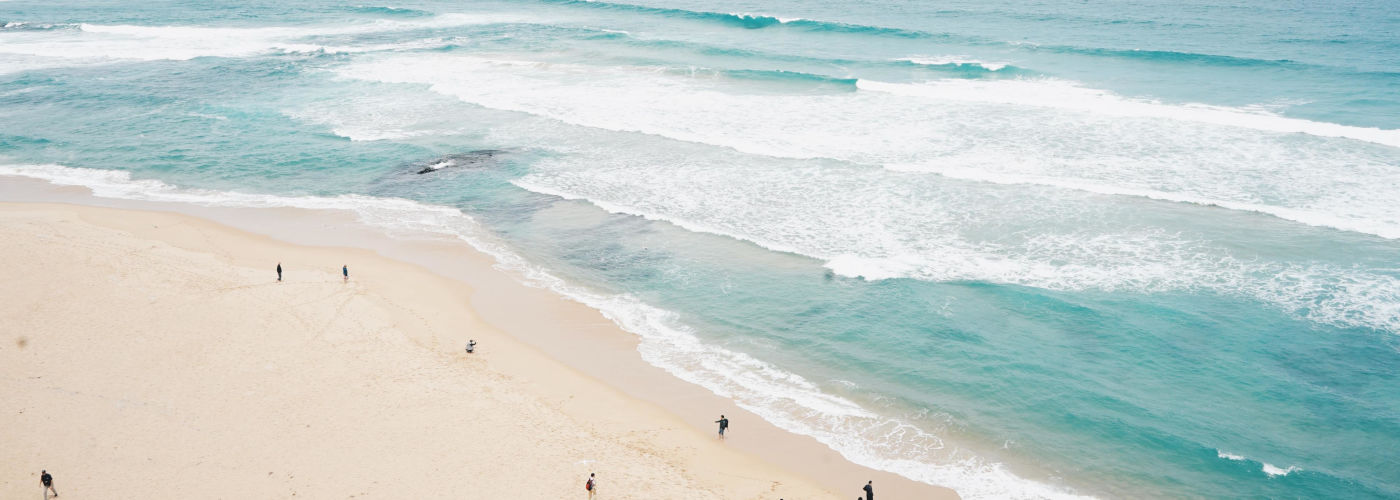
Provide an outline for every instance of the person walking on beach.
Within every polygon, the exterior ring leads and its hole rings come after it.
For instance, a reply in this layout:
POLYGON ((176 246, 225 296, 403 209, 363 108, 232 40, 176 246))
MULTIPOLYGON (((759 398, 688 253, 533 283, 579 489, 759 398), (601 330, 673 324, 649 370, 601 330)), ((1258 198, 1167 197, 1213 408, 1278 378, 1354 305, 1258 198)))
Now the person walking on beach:
POLYGON ((343 280, 347 282, 348 282, 348 266, 344 265, 342 267, 343 280))
POLYGON ((725 438, 725 433, 727 428, 729 424, 728 419, 722 414, 720 419, 714 422, 719 424, 718 434, 718 438, 722 440, 725 438))
POLYGON ((586 482, 585 487, 588 492, 588 496, 590 499, 593 498, 596 493, 597 489, 597 484, 596 479, 594 473, 590 473, 590 475, 586 482))
POLYGON ((45 470, 41 470, 41 483, 44 487, 44 498, 47 500, 50 491, 52 491, 54 498, 58 496, 57 492, 53 485, 53 477, 45 470))
POLYGON ((277 281, 280 282, 282 281, 282 275, 283 271, 280 263, 279 261, 276 267, 277 276, 277 281))
POLYGON ((863 489, 865 492, 865 500, 873 500, 873 481, 868 481, 867 485, 864 486, 863 489))

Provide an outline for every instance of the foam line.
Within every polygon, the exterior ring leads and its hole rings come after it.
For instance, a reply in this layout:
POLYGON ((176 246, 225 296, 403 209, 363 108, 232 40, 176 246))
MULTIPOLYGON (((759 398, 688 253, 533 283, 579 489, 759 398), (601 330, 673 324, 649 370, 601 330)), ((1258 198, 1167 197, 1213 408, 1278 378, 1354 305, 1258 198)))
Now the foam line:
POLYGON ((899 59, 897 60, 920 65, 931 66, 976 66, 984 69, 988 71, 996 72, 1005 68, 1010 64, 998 62, 985 62, 965 56, 944 56, 940 57, 912 57, 899 59))
POLYGON ((1299 466, 1290 466, 1285 468, 1281 468, 1274 465, 1256 460, 1244 456, 1228 453, 1217 449, 1217 454, 1218 458, 1234 461, 1259 463, 1261 467, 1261 471, 1270 478, 1286 476, 1294 472, 1302 470, 1299 466))
POLYGON ((1092 182, 1080 179, 1068 179, 998 173, 971 169, 943 168, 932 165, 907 165, 893 164, 885 167, 895 171, 930 172, 952 178, 1008 185, 1041 185, 1107 195, 1132 196, 1164 201, 1218 207, 1233 210, 1260 213, 1308 225, 1374 235, 1389 239, 1400 239, 1400 225, 1342 216, 1322 212, 1269 205, 1216 199, 1188 194, 1146 189, 1137 189, 1092 182))
POLYGON ((1165 104, 1148 100, 1125 98, 1106 91, 1083 87, 1073 82, 1053 79, 1035 79, 984 81, 947 79, 918 84, 891 83, 862 79, 856 83, 859 89, 904 96, 967 102, 1006 104, 1070 110, 1117 117, 1158 118, 1203 123, 1281 133, 1300 133, 1323 137, 1347 138, 1400 148, 1400 130, 1359 127, 1287 117, 1235 108, 1197 104, 1165 104))
MULTIPOLYGON (((816 203, 755 207, 739 199, 764 199, 722 175, 705 179, 688 178, 670 171, 640 173, 628 171, 611 175, 572 172, 529 175, 511 182, 533 192, 586 201, 607 211, 671 223, 683 228, 748 241, 766 249, 808 256, 823 262, 836 275, 874 280, 904 278, 943 282, 969 281, 1018 285, 1057 290, 1121 290, 1147 294, 1196 289, 1252 299, 1307 320, 1344 327, 1360 327, 1400 333, 1400 277, 1388 272, 1309 262, 1243 260, 1206 242, 1184 240, 1168 232, 1133 230, 1117 232, 1040 232, 1017 244, 991 243, 957 237, 965 228, 916 215, 924 212, 944 213, 950 205, 926 207, 874 202, 862 196, 857 186, 834 186, 841 195, 824 196, 816 203), (738 192, 716 198, 713 183, 738 192), (880 224, 848 225, 855 221, 876 221, 880 224), (906 216, 918 219, 916 224, 901 222, 906 216), (773 222, 753 225, 753 218, 773 222)), ((803 174, 786 169, 776 173, 747 170, 751 185, 776 187, 773 177, 800 178, 803 174)), ((953 190, 936 194, 952 205, 981 206, 981 202, 953 190)), ((1034 216, 1018 211, 1001 215, 1013 219, 1034 216)), ((944 215, 960 222, 964 214, 954 213, 944 215)), ((811 190, 803 186, 788 186, 777 189, 811 190)), ((891 188, 879 185, 868 189, 883 192, 891 188)), ((1021 201, 1039 207, 1040 199, 1021 201)))
POLYGON ((460 210, 402 199, 349 195, 331 197, 285 196, 180 188, 155 180, 135 180, 125 171, 74 168, 58 165, 0 165, 0 174, 42 179, 54 184, 86 187, 99 197, 233 207, 290 207, 317 210, 352 211, 362 223, 392 231, 424 232, 454 236, 494 258, 500 267, 518 276, 528 285, 545 288, 600 311, 603 315, 641 339, 638 349, 643 359, 677 377, 734 400, 738 405, 789 431, 813 437, 857 464, 892 472, 930 484, 954 487, 964 499, 1067 499, 1088 498, 1014 475, 1001 464, 970 457, 946 464, 935 460, 945 444, 937 437, 906 422, 876 414, 847 399, 828 394, 804 378, 747 355, 703 343, 691 328, 679 322, 675 314, 646 304, 628 294, 602 294, 568 282, 525 260, 460 210))
POLYGON ((409 20, 376 20, 371 22, 333 26, 234 28, 195 26, 160 26, 79 24, 76 31, 27 33, 0 39, 0 53, 39 58, 48 66, 131 60, 186 60, 198 57, 246 57, 279 51, 290 52, 335 52, 348 53, 411 49, 440 46, 439 42, 420 40, 389 44, 349 45, 332 45, 304 42, 308 37, 343 35, 514 22, 525 20, 522 16, 505 14, 487 15, 445 14, 426 18, 409 20))
POLYGON ((688 78, 647 68, 605 67, 415 53, 346 66, 337 70, 343 76, 377 82, 427 84, 435 92, 485 107, 534 114, 570 124, 615 131, 643 133, 778 158, 823 158, 995 183, 1031 183, 1105 194, 1129 195, 1263 213, 1302 223, 1393 238, 1400 236, 1400 213, 1393 201, 1397 193, 1400 132, 1288 118, 1251 109, 1167 104, 1127 98, 1060 80, 940 80, 913 85, 855 80, 856 92, 842 92, 840 84, 831 86, 830 94, 754 95, 727 91, 735 82, 688 78))

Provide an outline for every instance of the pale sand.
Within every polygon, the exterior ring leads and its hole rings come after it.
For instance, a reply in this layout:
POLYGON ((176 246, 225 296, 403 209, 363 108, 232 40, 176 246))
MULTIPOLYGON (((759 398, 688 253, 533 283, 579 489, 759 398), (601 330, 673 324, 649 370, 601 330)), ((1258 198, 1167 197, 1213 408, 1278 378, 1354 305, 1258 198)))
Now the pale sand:
MULTIPOLYGON (((468 305, 487 303, 465 284, 362 249, 296 246, 184 215, 63 205, 0 204, 0 404, 0 498, 39 497, 38 470, 49 469, 63 498, 350 498, 586 498, 582 483, 589 472, 600 473, 599 498, 851 498, 865 477, 874 477, 883 498, 954 497, 954 493, 853 466, 810 439, 783 433, 739 410, 725 411, 755 430, 721 445, 697 422, 715 415, 681 417, 633 396, 685 384, 673 380, 634 385, 624 393, 589 376, 608 379, 609 363, 581 373, 535 349, 550 333, 539 332, 526 344, 482 321, 468 305), (461 344, 468 336, 481 342, 477 355, 461 353, 461 344), (280 259, 288 281, 275 284, 272 267, 280 259), (352 281, 341 283, 339 264, 351 263, 352 281)), ((518 329, 602 328, 598 316, 575 304, 521 312, 518 304, 485 314, 518 329)), ((712 396, 696 396, 692 386, 664 407, 715 406, 712 396)), ((478 261, 470 271, 479 279, 501 284, 478 261)), ((600 350, 587 354, 608 360, 626 349, 600 350)), ((623 334, 598 343, 628 345, 623 334)))

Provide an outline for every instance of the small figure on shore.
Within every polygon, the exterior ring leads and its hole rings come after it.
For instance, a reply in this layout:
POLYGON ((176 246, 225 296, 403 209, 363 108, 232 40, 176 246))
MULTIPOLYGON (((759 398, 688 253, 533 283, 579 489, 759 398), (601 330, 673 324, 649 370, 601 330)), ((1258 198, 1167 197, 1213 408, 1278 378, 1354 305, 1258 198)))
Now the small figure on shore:
POLYGON ((276 267, 277 277, 277 281, 280 282, 282 281, 282 274, 283 272, 282 267, 280 262, 279 261, 276 267))
POLYGON ((865 492, 865 500, 873 500, 873 481, 868 481, 867 485, 864 486, 863 489, 865 492))
POLYGON ((53 485, 53 477, 45 470, 41 470, 41 482, 44 487, 44 498, 47 500, 50 491, 52 491, 55 498, 59 495, 53 485))
POLYGON ((585 488, 588 492, 589 499, 593 498, 596 493, 597 489, 597 484, 596 479, 594 473, 590 473, 588 480, 586 481, 585 488))
POLYGON ((725 433, 727 428, 729 424, 728 419, 722 414, 720 419, 714 422, 719 424, 718 434, 718 438, 722 440, 725 438, 725 433))
POLYGON ((473 340, 469 340, 469 341, 466 346, 466 352, 470 354, 474 352, 474 348, 476 344, 477 343, 473 340))
POLYGON ((348 266, 344 265, 342 267, 343 280, 347 282, 348 282, 348 266))

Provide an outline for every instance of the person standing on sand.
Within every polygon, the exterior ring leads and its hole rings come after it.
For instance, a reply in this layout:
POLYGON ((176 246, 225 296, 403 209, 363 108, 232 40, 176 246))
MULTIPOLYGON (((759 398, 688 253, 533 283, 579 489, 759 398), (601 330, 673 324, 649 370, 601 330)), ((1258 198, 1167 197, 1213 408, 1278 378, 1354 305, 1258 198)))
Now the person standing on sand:
POLYGON ((590 499, 593 498, 596 493, 597 489, 597 484, 596 479, 594 473, 590 473, 590 475, 586 483, 585 487, 588 492, 588 496, 590 499))
POLYGON ((863 489, 865 492, 865 500, 873 500, 873 481, 868 481, 867 485, 864 486, 863 489))
POLYGON ((725 433, 727 428, 729 424, 728 419, 722 414, 720 419, 714 422, 719 424, 718 434, 718 438, 722 440, 725 438, 725 433))
POLYGON ((44 487, 44 498, 47 500, 50 491, 52 491, 54 498, 58 496, 57 492, 53 485, 53 477, 45 470, 41 470, 41 483, 44 487))
POLYGON ((283 271, 280 263, 279 261, 276 268, 277 276, 277 281, 280 282, 282 281, 282 275, 283 271))
POLYGON ((344 265, 342 267, 343 280, 348 282, 348 266, 344 265))

